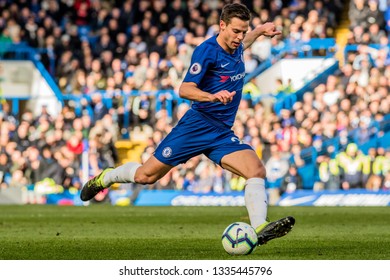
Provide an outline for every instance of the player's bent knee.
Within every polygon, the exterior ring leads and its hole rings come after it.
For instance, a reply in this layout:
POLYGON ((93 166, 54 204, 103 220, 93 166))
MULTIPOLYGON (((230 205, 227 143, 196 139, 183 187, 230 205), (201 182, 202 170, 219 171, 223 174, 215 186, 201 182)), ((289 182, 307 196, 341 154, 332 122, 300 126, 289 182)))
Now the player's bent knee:
POLYGON ((266 168, 262 165, 259 172, 260 172, 261 179, 262 178, 266 178, 267 172, 266 173, 266 168))
POLYGON ((260 166, 259 166, 250 173, 253 173, 249 175, 248 178, 264 178, 262 179, 266 178, 266 170, 264 166, 262 165, 260 166))

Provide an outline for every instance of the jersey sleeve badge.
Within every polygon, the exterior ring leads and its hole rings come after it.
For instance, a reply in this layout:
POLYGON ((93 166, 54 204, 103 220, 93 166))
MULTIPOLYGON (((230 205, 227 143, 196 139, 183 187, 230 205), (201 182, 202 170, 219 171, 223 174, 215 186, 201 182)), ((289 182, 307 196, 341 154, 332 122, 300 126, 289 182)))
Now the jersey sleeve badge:
POLYGON ((197 63, 197 62, 193 64, 192 65, 190 68, 190 73, 193 75, 199 74, 201 72, 202 68, 200 64, 201 63, 197 63))

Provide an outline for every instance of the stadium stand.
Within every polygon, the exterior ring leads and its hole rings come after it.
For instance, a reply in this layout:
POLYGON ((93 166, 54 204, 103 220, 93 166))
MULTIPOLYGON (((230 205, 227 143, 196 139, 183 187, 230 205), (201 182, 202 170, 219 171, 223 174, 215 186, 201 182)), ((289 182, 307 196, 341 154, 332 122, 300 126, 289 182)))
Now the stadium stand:
MULTIPOLYGON (((2 92, 0 79, 1 118, 0 123, 0 185, 2 190, 23 186, 45 186, 55 192, 59 187, 78 190, 85 179, 97 174, 104 168, 130 159, 142 162, 152 154, 156 146, 189 107, 189 102, 179 98, 176 92, 189 66, 192 50, 206 38, 218 32, 218 11, 226 1, 131 1, 76 0, 68 1, 45 0, 41 1, 0 1, 0 67, 6 61, 27 60, 32 61, 49 85, 62 105, 60 113, 51 115, 43 105, 38 113, 31 112, 23 98, 13 97, 11 92, 2 92)), ((304 189, 346 189, 354 187, 372 189, 389 189, 390 104, 389 85, 390 76, 387 16, 389 9, 384 1, 369 0, 333 1, 255 1, 243 1, 253 12, 252 26, 270 20, 275 22, 284 35, 270 39, 260 38, 247 52, 245 60, 248 70, 246 79, 248 83, 278 61, 289 58, 320 57, 337 57, 341 61, 327 72, 318 73, 297 91, 292 84, 282 85, 277 92, 260 92, 246 95, 240 107, 234 129, 238 136, 252 145, 269 168, 268 188, 287 189, 283 182, 289 174, 289 166, 296 167, 304 189), (358 174, 359 180, 354 186, 347 186, 345 178, 349 173, 358 174), (350 142, 359 145, 355 155, 343 156, 350 142), (351 171, 345 163, 348 159, 355 162, 359 168, 351 171)), ((163 189, 220 193, 243 189, 240 180, 209 161, 202 155, 172 170, 159 182, 150 186, 117 186, 112 189, 163 189)), ((38 202, 41 197, 31 198, 30 203, 38 202)), ((0 78, 4 76, 5 69, 0 69, 0 78)), ((108 198, 106 193, 100 200, 108 198)))

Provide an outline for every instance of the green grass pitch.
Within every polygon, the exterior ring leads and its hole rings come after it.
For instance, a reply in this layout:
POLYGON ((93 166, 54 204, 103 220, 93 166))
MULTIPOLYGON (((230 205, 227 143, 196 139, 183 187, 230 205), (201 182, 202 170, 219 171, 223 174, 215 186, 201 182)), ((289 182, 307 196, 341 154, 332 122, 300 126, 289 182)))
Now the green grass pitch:
POLYGON ((221 242, 221 235, 226 226, 235 221, 249 222, 246 209, 242 207, 117 207, 106 205, 93 205, 85 207, 37 205, 25 206, 0 206, 0 259, 5 260, 174 260, 219 260, 223 259, 280 260, 390 260, 390 207, 269 207, 268 215, 273 220, 290 214, 296 218, 296 224, 292 232, 282 238, 271 241, 267 244, 256 249, 250 256, 229 256, 223 249, 221 242))

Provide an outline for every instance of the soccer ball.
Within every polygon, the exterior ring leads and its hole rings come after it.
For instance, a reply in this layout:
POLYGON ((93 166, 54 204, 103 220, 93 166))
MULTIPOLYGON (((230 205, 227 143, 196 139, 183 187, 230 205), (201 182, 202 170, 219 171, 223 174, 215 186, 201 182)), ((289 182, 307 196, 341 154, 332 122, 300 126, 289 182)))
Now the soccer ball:
POLYGON ((236 222, 229 225, 224 231, 222 235, 222 244, 226 252, 231 255, 246 255, 252 253, 256 248, 258 244, 258 238, 255 229, 250 225, 246 223, 240 222, 236 222))

